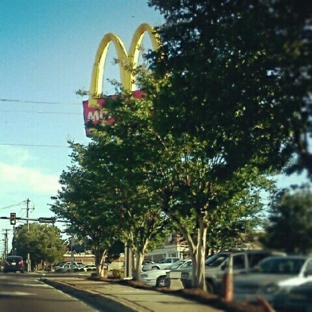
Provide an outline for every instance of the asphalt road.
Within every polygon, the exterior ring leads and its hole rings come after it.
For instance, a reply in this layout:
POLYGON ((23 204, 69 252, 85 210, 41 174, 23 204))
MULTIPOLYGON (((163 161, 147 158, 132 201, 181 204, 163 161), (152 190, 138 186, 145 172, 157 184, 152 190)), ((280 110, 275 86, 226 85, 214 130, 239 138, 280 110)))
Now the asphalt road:
POLYGON ((32 312, 36 311, 51 312, 69 312, 73 311, 86 312, 97 311, 97 310, 74 298, 44 283, 39 280, 40 275, 36 275, 16 273, 0 273, 0 312, 32 312))

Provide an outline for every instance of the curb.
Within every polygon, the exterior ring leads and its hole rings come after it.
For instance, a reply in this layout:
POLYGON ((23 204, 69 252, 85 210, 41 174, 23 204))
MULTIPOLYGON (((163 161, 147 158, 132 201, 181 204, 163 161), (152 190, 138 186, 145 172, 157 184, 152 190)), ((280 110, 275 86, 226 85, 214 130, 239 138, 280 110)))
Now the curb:
POLYGON ((101 311, 110 312, 126 312, 149 311, 146 309, 139 309, 134 307, 130 307, 128 302, 123 302, 120 300, 115 300, 107 296, 90 291, 81 289, 67 284, 62 282, 49 280, 50 279, 41 279, 41 281, 67 294, 80 300, 101 311))

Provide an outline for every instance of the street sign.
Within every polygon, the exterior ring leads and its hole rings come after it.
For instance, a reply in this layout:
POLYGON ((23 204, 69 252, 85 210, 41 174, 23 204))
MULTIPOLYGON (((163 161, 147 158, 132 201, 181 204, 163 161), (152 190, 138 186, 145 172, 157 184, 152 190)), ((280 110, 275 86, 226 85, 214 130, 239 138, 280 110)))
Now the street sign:
POLYGON ((41 223, 55 223, 56 219, 54 218, 38 218, 38 221, 41 223))

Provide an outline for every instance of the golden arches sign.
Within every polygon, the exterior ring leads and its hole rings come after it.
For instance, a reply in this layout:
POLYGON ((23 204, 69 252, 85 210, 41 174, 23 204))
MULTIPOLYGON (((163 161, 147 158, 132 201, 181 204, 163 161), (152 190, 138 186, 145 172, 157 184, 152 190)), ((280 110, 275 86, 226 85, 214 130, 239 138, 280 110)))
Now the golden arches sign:
POLYGON ((116 35, 112 33, 106 34, 101 41, 96 54, 91 78, 90 91, 90 97, 88 102, 88 106, 94 108, 98 108, 98 100, 102 94, 104 70, 105 63, 108 50, 110 43, 113 42, 119 60, 120 78, 123 89, 132 90, 134 78, 131 72, 125 67, 130 66, 137 67, 141 43, 144 35, 147 31, 151 40, 153 49, 157 50, 159 46, 159 39, 155 32, 154 28, 146 23, 142 23, 136 30, 133 36, 128 54, 126 50, 123 41, 116 35))

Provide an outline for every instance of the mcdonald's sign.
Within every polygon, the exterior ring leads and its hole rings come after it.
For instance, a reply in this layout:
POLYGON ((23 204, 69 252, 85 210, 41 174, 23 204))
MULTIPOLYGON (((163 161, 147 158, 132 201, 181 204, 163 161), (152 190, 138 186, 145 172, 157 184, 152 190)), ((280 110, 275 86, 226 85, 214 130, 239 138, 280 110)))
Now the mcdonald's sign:
MULTIPOLYGON (((104 119, 109 123, 113 123, 113 119, 106 116, 101 115, 100 109, 103 107, 105 100, 100 96, 103 92, 103 86, 104 70, 108 49, 111 42, 114 44, 119 62, 120 78, 121 84, 124 89, 133 91, 132 94, 136 97, 141 98, 142 92, 133 90, 135 79, 132 74, 127 68, 128 66, 136 67, 138 63, 141 42, 145 33, 148 33, 154 50, 158 49, 160 43, 159 38, 155 32, 154 28, 147 23, 143 23, 135 31, 130 45, 129 52, 127 52, 124 44, 120 37, 115 34, 111 33, 106 34, 101 41, 96 54, 92 72, 89 94, 89 100, 83 102, 84 117, 85 125, 91 120, 95 124, 104 119)), ((88 129, 86 129, 87 137, 89 134, 88 129)))

